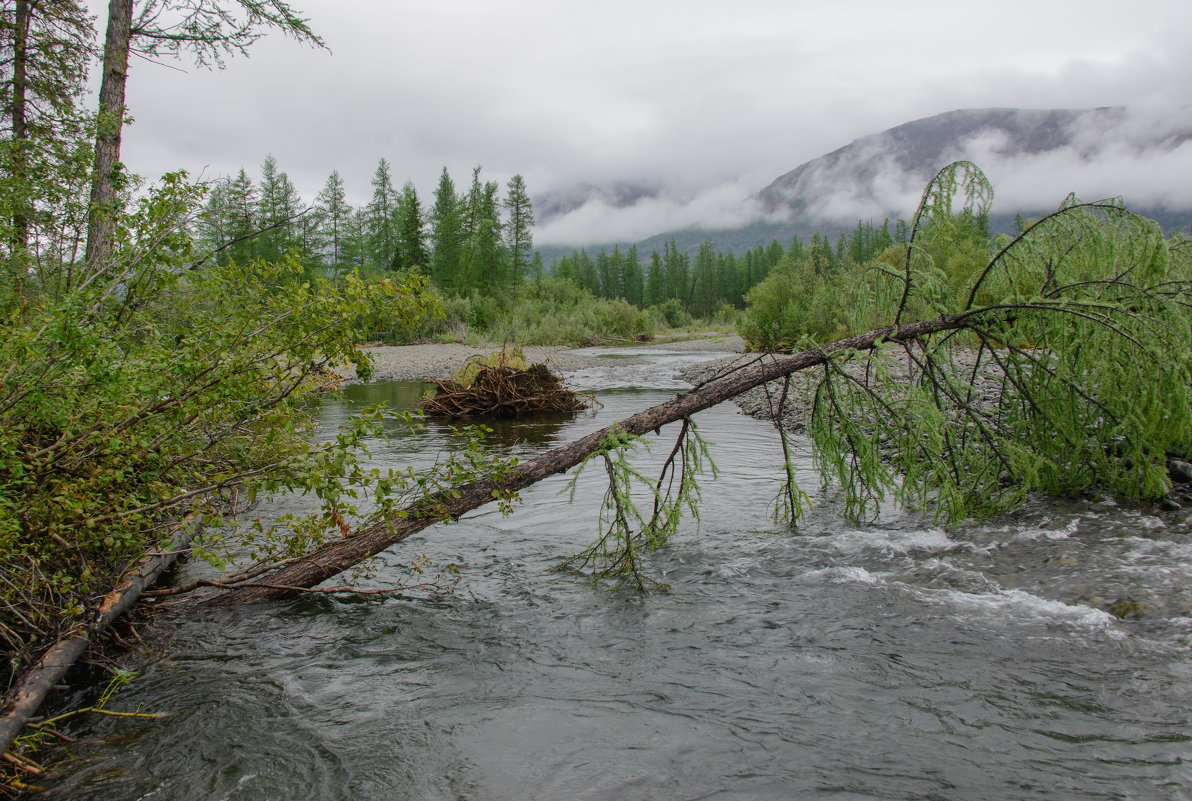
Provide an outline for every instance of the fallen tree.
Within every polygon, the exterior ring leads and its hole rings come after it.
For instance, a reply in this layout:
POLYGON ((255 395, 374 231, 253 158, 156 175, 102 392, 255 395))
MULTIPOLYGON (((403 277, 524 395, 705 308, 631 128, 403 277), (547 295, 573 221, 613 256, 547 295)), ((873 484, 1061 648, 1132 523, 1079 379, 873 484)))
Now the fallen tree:
MULTIPOLYGON (((611 478, 609 522, 618 532, 579 560, 600 575, 641 580, 635 551, 662 543, 683 500, 670 495, 675 457, 683 457, 691 426, 685 425, 656 485, 654 511, 630 525, 616 471, 629 469, 608 454, 629 447, 633 438, 691 416, 755 387, 812 368, 820 369, 807 430, 820 474, 842 487, 847 515, 864 518, 889 496, 948 521, 996 514, 1021 502, 1028 493, 1107 493, 1132 501, 1160 498, 1170 489, 1166 460, 1192 452, 1190 297, 1187 254, 1182 242, 1169 246, 1155 223, 1131 214, 1114 201, 1080 203, 1070 197, 1059 209, 1004 242, 957 300, 940 291, 941 277, 920 242, 948 235, 948 227, 984 213, 991 192, 977 168, 963 161, 942 170, 923 194, 902 265, 875 265, 870 302, 896 323, 791 354, 760 356, 751 364, 492 477, 484 477, 425 494, 268 573, 256 571, 249 583, 211 601, 224 606, 283 598, 317 585, 436 522, 451 520, 494 500, 507 501, 522 488, 603 455, 611 478), (943 310, 938 317, 903 323, 914 311, 943 310), (996 375, 991 396, 976 386, 996 375)), ((807 496, 794 483, 790 449, 783 445, 788 461, 784 508, 797 519, 807 496)))
POLYGON ((759 357, 756 366, 734 372, 665 403, 650 408, 514 467, 504 481, 485 479, 414 502, 395 519, 380 520, 269 574, 267 580, 254 579, 254 586, 233 590, 211 602, 218 605, 244 604, 288 597, 333 577, 435 523, 455 519, 506 494, 519 491, 547 477, 571 469, 599 450, 611 434, 642 435, 721 403, 752 388, 797 371, 826 363, 834 353, 870 349, 881 341, 910 342, 928 334, 963 327, 962 320, 943 318, 906 325, 899 329, 887 327, 796 354, 759 357))

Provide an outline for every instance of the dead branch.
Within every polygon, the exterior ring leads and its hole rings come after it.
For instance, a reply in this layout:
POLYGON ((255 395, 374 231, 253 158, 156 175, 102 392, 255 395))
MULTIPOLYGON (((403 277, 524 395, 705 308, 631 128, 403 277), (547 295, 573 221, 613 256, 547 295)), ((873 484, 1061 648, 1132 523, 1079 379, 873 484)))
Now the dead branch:
POLYGON ((533 364, 524 369, 502 364, 498 366, 479 365, 479 371, 470 384, 465 385, 453 380, 436 381, 436 394, 423 399, 422 412, 431 415, 459 418, 482 417, 517 418, 536 413, 577 411, 587 407, 594 399, 590 396, 578 394, 565 387, 561 379, 544 364, 533 364))

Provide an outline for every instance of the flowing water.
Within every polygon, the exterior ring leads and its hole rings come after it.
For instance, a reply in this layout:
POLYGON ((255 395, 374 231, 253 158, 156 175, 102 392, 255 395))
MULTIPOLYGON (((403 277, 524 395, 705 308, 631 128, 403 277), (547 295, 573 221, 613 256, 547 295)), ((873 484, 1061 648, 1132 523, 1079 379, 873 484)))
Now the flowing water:
MULTIPOLYGON (((575 502, 568 503, 561 476, 526 490, 523 505, 509 518, 487 509, 451 526, 433 528, 383 557, 376 586, 417 555, 461 570, 456 591, 426 599, 312 597, 268 606, 159 619, 144 633, 150 647, 128 657, 141 672, 114 705, 165 712, 154 720, 90 717, 73 725, 72 760, 50 779, 49 799, 209 801, 421 799, 839 799, 1178 799, 1192 797, 1192 661, 1192 538, 1186 513, 1160 514, 1102 503, 1037 502, 1009 517, 948 532, 893 510, 865 526, 842 521, 830 491, 815 492, 816 510, 796 531, 770 519, 781 451, 771 427, 725 405, 697 416, 721 473, 704 482, 703 514, 648 563, 671 592, 641 596, 600 591, 550 570, 590 541, 602 487, 598 470, 582 477, 575 502)), ((511 452, 532 454, 670 397, 679 386, 676 365, 713 354, 671 354, 640 363, 610 355, 609 366, 570 376, 605 404, 596 413, 500 427, 494 441, 511 452)), ((416 400, 420 385, 392 383, 354 387, 323 410, 330 428, 364 402, 416 400)), ((373 453, 379 463, 424 462, 444 447, 445 431, 433 426, 373 453)), ((807 488, 819 486, 807 462, 800 469, 807 488)), ((667 452, 666 431, 645 463, 667 452)))

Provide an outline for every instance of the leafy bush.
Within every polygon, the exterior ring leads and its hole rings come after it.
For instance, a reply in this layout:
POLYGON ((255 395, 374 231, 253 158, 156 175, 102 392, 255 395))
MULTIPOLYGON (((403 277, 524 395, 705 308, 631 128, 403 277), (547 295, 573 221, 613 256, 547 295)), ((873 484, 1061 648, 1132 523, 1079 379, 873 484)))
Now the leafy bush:
POLYGON ((579 345, 607 341, 647 339, 653 336, 654 322, 651 316, 621 299, 609 300, 597 298, 568 279, 548 276, 526 284, 514 295, 504 298, 475 295, 450 298, 445 303, 445 317, 428 332, 429 336, 456 341, 481 341, 514 342, 521 344, 556 344, 579 345))
POLYGON ((308 443, 311 422, 304 398, 325 388, 337 367, 350 362, 365 376, 369 365, 355 345, 370 328, 414 328, 437 310, 437 298, 419 276, 366 283, 354 274, 341 276, 338 286, 306 280, 298 263, 194 266, 185 224, 202 193, 175 174, 120 222, 115 253, 109 263, 60 265, 49 281, 25 284, 21 297, 0 297, 7 316, 0 344, 0 576, 0 636, 10 652, 20 652, 81 616, 85 597, 108 589, 115 574, 185 521, 212 520, 253 492, 299 488, 316 493, 329 511, 340 505, 359 476, 352 453, 363 427, 326 446, 308 443))
POLYGON ((692 317, 677 298, 671 298, 662 303, 651 306, 648 310, 654 319, 668 328, 676 329, 692 324, 692 317))

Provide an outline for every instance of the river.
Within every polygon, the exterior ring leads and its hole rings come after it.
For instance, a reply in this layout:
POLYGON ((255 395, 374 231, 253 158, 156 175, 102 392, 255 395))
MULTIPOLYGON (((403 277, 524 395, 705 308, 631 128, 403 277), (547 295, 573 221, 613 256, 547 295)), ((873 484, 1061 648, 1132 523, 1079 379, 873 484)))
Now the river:
MULTIPOLYGON (((370 801, 374 799, 574 800, 925 799, 944 801, 1035 799, 1180 799, 1192 797, 1192 588, 1192 544, 1187 513, 1158 513, 1105 503, 1036 501, 1010 516, 946 531, 895 509, 864 525, 848 524, 803 458, 799 472, 816 503, 810 517, 793 531, 771 520, 781 450, 771 425, 740 415, 730 403, 697 416, 721 474, 704 482, 702 515, 648 561, 649 571, 672 589, 643 596, 602 591, 551 570, 590 541, 602 488, 598 470, 582 477, 576 500, 568 503, 563 476, 532 486, 512 517, 487 509, 451 526, 434 527, 382 557, 376 587, 417 556, 460 570, 456 590, 426 598, 314 597, 259 607, 162 616, 141 630, 147 646, 124 657, 139 674, 112 706, 166 713, 159 720, 87 716, 71 725, 70 759, 48 778, 42 798, 105 801, 370 801)), ((682 363, 724 354, 661 354, 642 364, 609 353, 608 366, 570 375, 573 383, 596 392, 604 407, 578 416, 498 427, 493 442, 512 453, 533 454, 673 396, 682 363)), ((403 405, 418 396, 419 385, 393 382, 352 387, 322 408, 324 426, 333 427, 362 404, 384 399, 403 405)), ((373 451, 379 464, 417 463, 440 451, 447 434, 434 425, 373 451)), ((666 453, 666 431, 645 463, 666 453)))

